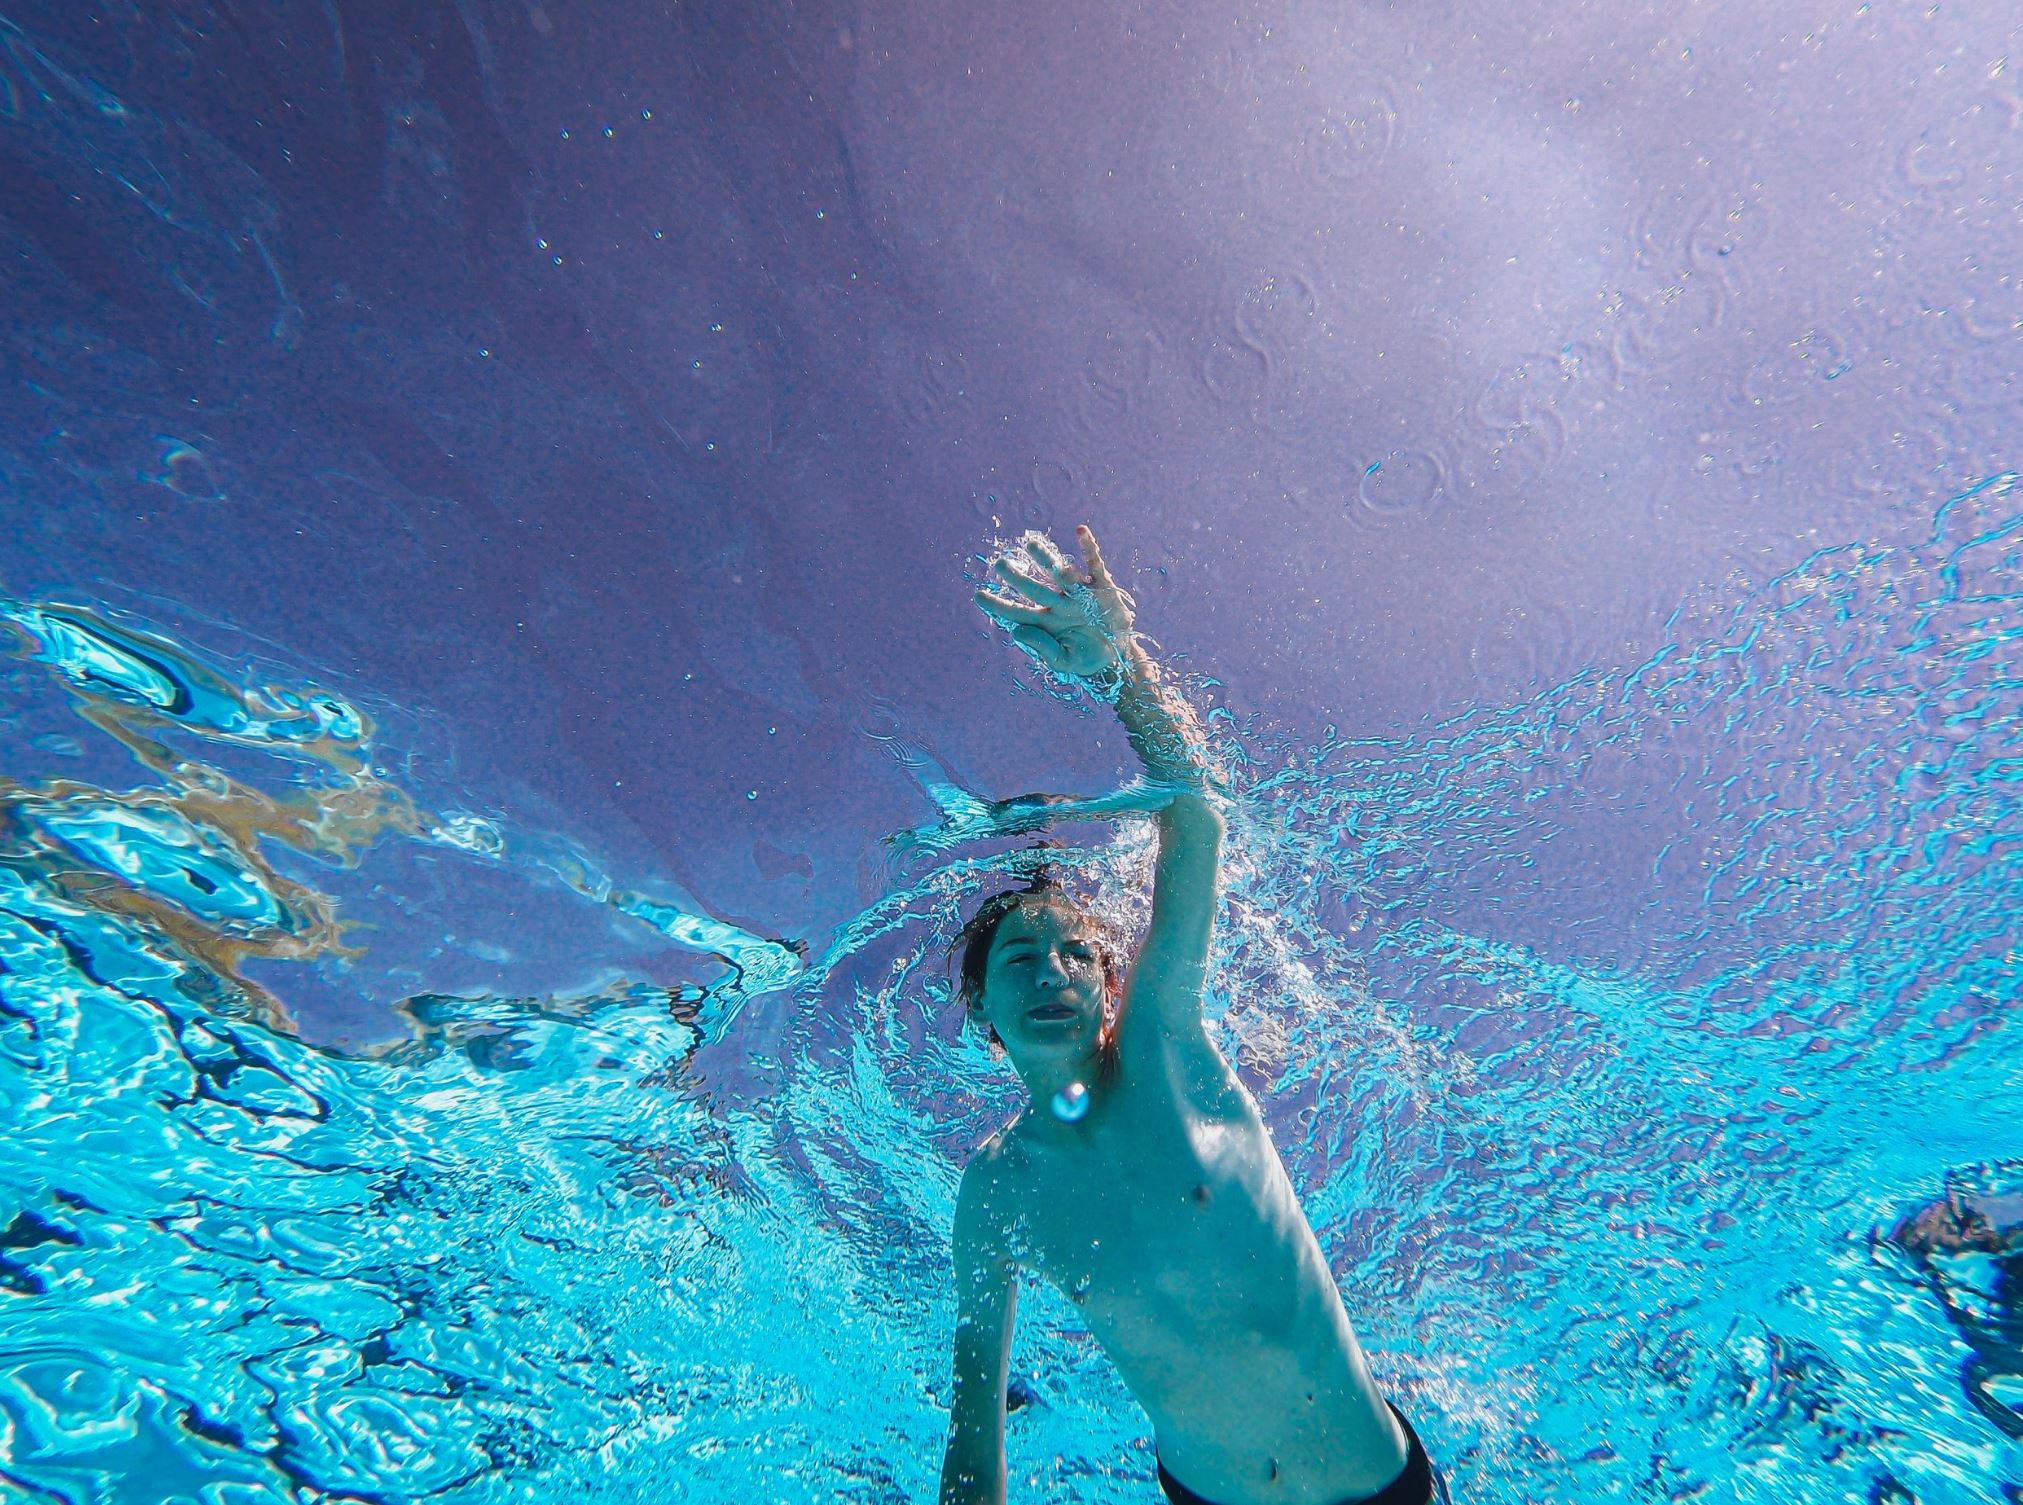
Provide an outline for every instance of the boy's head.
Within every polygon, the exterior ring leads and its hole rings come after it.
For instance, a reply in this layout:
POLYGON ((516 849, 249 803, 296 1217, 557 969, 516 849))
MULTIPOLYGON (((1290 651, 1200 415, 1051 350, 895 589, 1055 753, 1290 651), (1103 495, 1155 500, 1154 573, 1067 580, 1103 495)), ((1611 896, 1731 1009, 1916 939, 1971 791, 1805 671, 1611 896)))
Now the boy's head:
POLYGON ((980 906, 951 944, 950 955, 959 959, 958 995, 970 1019, 985 1029, 991 1041, 1017 1058, 1035 1051, 1045 1053, 1100 1044, 1124 979, 1115 935, 1043 871, 1026 888, 997 894, 980 906))

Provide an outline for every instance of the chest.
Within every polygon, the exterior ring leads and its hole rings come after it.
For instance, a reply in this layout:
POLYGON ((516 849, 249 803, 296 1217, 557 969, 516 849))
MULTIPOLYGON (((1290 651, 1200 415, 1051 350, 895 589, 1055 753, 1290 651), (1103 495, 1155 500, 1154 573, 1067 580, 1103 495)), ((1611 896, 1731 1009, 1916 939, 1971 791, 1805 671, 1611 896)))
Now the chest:
POLYGON ((1098 1322, 1183 1310, 1203 1316, 1245 1287, 1247 1273, 1269 1260, 1305 1224, 1264 1126, 1246 1102, 1238 1112, 1213 1116, 1181 1111, 1158 1123, 1139 1118, 1128 1131, 1093 1137, 1077 1151, 1039 1162, 1023 1203, 1021 1231, 1027 1262, 1098 1322))

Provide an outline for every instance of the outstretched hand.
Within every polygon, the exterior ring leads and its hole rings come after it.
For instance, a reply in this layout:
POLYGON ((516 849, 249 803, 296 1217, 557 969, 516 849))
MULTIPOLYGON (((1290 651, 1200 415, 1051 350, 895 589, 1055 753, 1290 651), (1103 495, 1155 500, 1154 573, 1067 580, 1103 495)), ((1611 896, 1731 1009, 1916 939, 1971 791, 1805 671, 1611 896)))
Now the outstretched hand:
POLYGON ((980 589, 975 598, 977 605, 1010 630, 1013 639, 1055 673, 1079 679, 1096 679, 1124 669, 1136 604, 1110 577, 1092 531, 1084 525, 1076 530, 1085 565, 1079 569, 1044 533, 1028 532, 1018 549, 995 561, 994 570, 1017 596, 980 589))

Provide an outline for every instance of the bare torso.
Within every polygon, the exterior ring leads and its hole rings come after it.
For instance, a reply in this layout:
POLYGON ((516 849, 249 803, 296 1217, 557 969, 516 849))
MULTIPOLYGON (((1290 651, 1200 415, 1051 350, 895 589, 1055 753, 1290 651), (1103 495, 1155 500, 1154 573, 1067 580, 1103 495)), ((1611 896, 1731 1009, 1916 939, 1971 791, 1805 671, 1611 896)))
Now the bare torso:
MULTIPOLYGON (((1159 810, 1151 920, 1105 1032, 1106 982, 1087 925, 1049 900, 998 912, 993 935, 965 952, 965 999, 1018 1070, 1033 1103, 1085 1101, 1086 1113, 1071 1123, 1031 1110, 973 1157, 958 1193, 953 1244, 958 1303, 950 1435, 942 1472, 941 1505, 1005 1505, 1004 1385, 1016 1305, 1016 1268, 1038 1272, 1073 1300, 1153 1423, 1164 1465, 1189 1489, 1219 1505, 1334 1505, 1382 1491, 1406 1465, 1405 1437, 1375 1389, 1325 1260, 1254 1105, 1205 1031, 1201 1013, 1217 899, 1224 821, 1210 798, 1201 730, 1131 635, 1132 609, 1083 528, 1086 577, 1039 534, 1023 541, 1025 570, 1000 557, 993 568, 1015 595, 980 593, 977 601, 1055 672, 1104 685, 1151 784, 1171 795, 1159 810)), ((1045 809, 1047 796, 1010 805, 1045 809)))
POLYGON ((997 1228, 1009 1255, 1072 1299, 1154 1424, 1162 1460, 1187 1486, 1217 1502, 1316 1505, 1379 1491, 1405 1463, 1404 1440, 1373 1386, 1330 1272, 1255 1106, 1205 1035, 1126 1055, 1089 1117, 1071 1126, 1028 1113, 986 1152, 997 1228))

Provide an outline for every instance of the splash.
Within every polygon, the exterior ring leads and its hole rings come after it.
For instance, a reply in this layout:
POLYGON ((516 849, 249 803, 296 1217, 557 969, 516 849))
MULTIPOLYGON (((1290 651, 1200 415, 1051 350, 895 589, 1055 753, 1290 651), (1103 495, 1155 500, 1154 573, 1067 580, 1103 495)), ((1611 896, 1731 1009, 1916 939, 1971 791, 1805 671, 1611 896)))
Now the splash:
MULTIPOLYGON (((940 962, 970 893, 1039 859, 959 850, 1007 827, 896 728, 888 745, 943 812, 906 855, 925 868, 837 927, 819 955, 730 926, 651 881, 620 885, 578 844, 465 810, 434 810, 374 773, 376 727, 354 694, 252 684, 162 635, 77 606, 7 604, 24 644, 153 783, 6 785, 0 878, 0 1476, 26 1498, 73 1498, 125 1478, 227 1499, 747 1499, 892 1501, 929 1492, 943 1430, 951 1303, 945 1264, 957 1164, 1014 1106, 1011 1085, 962 1023, 940 962), (716 982, 671 988, 626 979, 547 998, 410 994, 396 1041, 344 1053, 289 1034, 288 966, 336 967, 369 942, 287 857, 375 870, 412 845, 518 874, 726 966, 716 982), (762 993, 785 1005, 779 1077, 735 1099, 706 1086, 699 1062, 762 993), (294 781, 225 775, 204 748, 259 749, 294 781)), ((1922 543, 1831 548, 1737 599, 1682 607, 1655 653, 1389 739, 1298 738, 1222 709, 1205 718, 1230 774, 1231 833, 1210 1020, 1262 1104, 1384 1379, 1472 1499, 1963 1498, 2013 1465, 1982 1418, 1928 1381, 1951 1339, 1918 1277, 1872 1235, 1966 1164, 2022 1152, 2023 1076, 2013 1045, 2017 785, 2004 733, 2023 709, 2004 649, 2023 629, 2022 525, 2006 478, 1949 502, 1922 543), (1581 880, 1597 842, 1631 853, 1605 891, 1581 880)), ((1144 1428, 1065 1297, 1032 1291, 1016 1348, 1011 1471, 1099 1502, 1152 1489, 1144 1428)), ((1116 834, 1043 854, 1097 884, 1116 924, 1141 923, 1150 823, 1111 794, 1016 811, 1115 817, 1116 834)))

